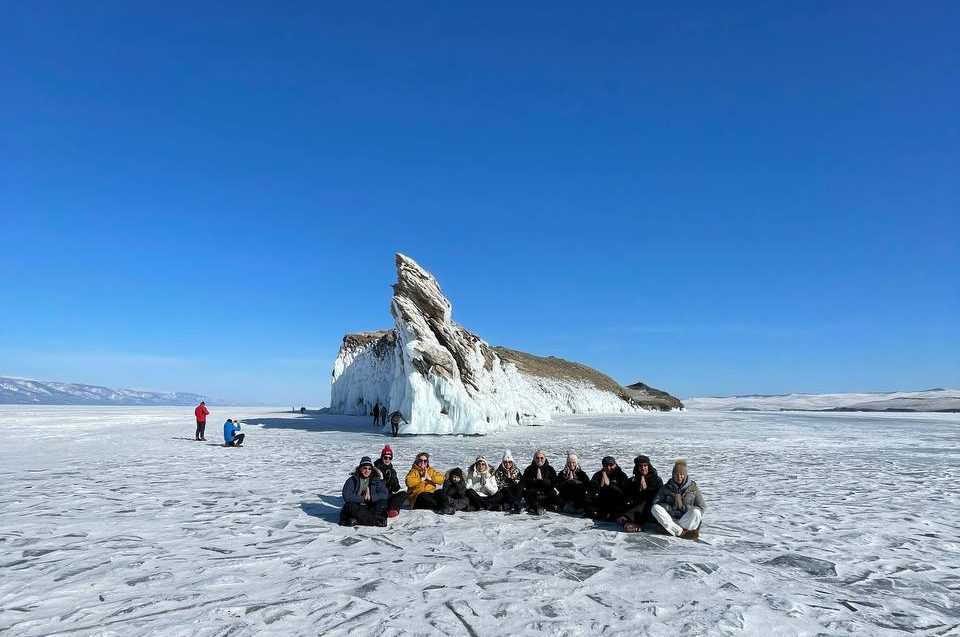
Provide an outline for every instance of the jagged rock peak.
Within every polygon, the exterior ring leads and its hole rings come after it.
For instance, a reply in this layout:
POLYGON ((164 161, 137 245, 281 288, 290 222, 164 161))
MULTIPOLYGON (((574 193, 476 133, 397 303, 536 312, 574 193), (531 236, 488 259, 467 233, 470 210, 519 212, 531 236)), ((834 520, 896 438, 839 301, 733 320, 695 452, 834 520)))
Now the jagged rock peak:
POLYGON ((409 422, 400 429, 403 434, 485 434, 521 424, 546 424, 556 415, 595 413, 628 413, 647 408, 611 378, 584 365, 551 357, 540 357, 504 348, 495 348, 452 320, 452 304, 442 291, 435 277, 407 255, 395 254, 397 278, 390 307, 395 323, 394 329, 345 335, 332 372, 331 410, 348 414, 369 414, 375 404, 401 412, 409 422))
POLYGON ((434 276, 423 268, 411 258, 398 252, 395 256, 395 261, 397 273, 397 282, 393 287, 395 296, 408 299, 427 317, 443 322, 451 321, 452 305, 441 290, 434 276))

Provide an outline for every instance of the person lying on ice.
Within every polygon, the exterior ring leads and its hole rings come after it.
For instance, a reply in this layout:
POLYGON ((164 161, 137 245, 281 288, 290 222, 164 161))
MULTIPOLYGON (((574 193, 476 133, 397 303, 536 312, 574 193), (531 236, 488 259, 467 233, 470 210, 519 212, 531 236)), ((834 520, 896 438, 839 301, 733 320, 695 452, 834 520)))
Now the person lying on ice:
POLYGON ((625 507, 625 490, 629 478, 617 464, 615 458, 611 456, 605 456, 602 460, 602 468, 593 475, 589 491, 591 496, 585 511, 587 516, 600 520, 613 520, 620 516, 625 507))
POLYGON ((663 483, 656 470, 650 462, 649 456, 639 455, 634 460, 634 470, 625 490, 628 508, 618 520, 625 532, 635 532, 640 530, 646 522, 650 520, 650 509, 663 483))
POLYGON ((696 483, 689 478, 686 460, 678 459, 673 467, 672 476, 659 491, 651 510, 652 516, 666 531, 675 536, 693 539, 699 537, 699 529, 706 506, 703 496, 696 483))
POLYGON ((223 433, 225 442, 223 446, 232 447, 238 447, 242 446, 245 436, 243 433, 237 433, 241 430, 240 422, 235 419, 227 419, 224 424, 223 433))
POLYGON ((387 526, 387 511, 388 495, 387 488, 380 473, 376 469, 369 457, 364 456, 353 473, 346 481, 342 490, 344 505, 341 511, 339 524, 343 526, 363 525, 368 526, 387 526))
POLYGON ((381 452, 380 457, 374 464, 375 468, 381 473, 389 493, 387 512, 388 517, 392 518, 399 515, 399 510, 403 501, 406 497, 407 493, 401 489, 396 470, 392 463, 393 457, 393 450, 389 445, 385 445, 381 452))
POLYGON ((448 471, 445 477, 441 493, 445 501, 445 505, 437 510, 438 513, 451 515, 458 511, 476 511, 482 509, 482 505, 477 494, 467 488, 462 468, 457 467, 448 471))
POLYGON ((466 484, 468 491, 476 496, 470 496, 472 502, 479 505, 478 509, 489 510, 499 510, 505 494, 499 492, 497 481, 493 471, 484 456, 480 455, 468 469, 466 475, 466 484))
POLYGON ((539 449, 534 455, 532 463, 524 472, 521 484, 528 514, 541 515, 544 510, 559 511, 560 502, 555 486, 557 475, 553 467, 549 464, 543 451, 539 449))
POLYGON ((521 504, 522 497, 521 486, 522 474, 515 464, 511 451, 507 448, 502 457, 502 461, 494 473, 498 489, 498 494, 502 494, 502 508, 509 513, 520 513, 522 509, 521 504))
POLYGON ((558 474, 556 485, 560 499, 563 503, 563 510, 568 513, 578 512, 583 509, 590 480, 580 466, 577 454, 569 450, 564 468, 558 474))
POLYGON ((446 507, 446 502, 442 492, 437 491, 442 485, 444 481, 444 475, 429 465, 429 454, 421 451, 417 455, 413 465, 406 475, 405 481, 408 497, 412 509, 427 509, 437 511, 446 507))

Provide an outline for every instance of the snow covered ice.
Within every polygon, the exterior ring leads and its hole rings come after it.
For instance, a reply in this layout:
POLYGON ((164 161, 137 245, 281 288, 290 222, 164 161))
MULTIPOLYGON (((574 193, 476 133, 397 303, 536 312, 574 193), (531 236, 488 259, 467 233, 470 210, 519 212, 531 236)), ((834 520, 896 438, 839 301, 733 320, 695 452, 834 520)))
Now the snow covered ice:
POLYGON ((484 437, 436 436, 389 438, 373 430, 368 417, 297 415, 212 405, 207 442, 195 442, 192 409, 179 407, 0 407, 0 635, 250 635, 549 634, 553 635, 802 634, 951 634, 960 630, 960 507, 954 492, 960 476, 960 417, 954 414, 912 414, 649 412, 619 417, 568 417, 544 427, 517 427, 484 437), (342 483, 362 455, 376 455, 385 442, 392 445, 401 476, 419 449, 429 450, 437 467, 466 466, 480 452, 497 459, 508 446, 523 466, 540 446, 556 466, 568 448, 576 450, 590 470, 609 452, 629 470, 634 454, 646 452, 663 475, 677 456, 685 457, 709 504, 700 543, 651 534, 621 534, 613 526, 553 513, 537 517, 480 512, 450 517, 405 510, 385 528, 344 528, 336 525, 342 483), (249 444, 240 450, 219 447, 219 425, 229 416, 242 417, 249 444))

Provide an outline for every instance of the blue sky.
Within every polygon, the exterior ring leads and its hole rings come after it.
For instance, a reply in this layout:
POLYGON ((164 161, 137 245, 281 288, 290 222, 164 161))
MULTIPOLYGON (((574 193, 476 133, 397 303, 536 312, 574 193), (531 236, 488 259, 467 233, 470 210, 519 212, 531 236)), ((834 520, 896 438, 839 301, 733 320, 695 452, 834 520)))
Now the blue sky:
POLYGON ((960 5, 951 2, 742 4, 723 8, 693 3, 677 9, 611 3, 598 10, 579 3, 495 4, 466 8, 433 3, 398 3, 350 8, 313 2, 212 4, 34 3, 7 6, 0 30, 5 52, 0 70, 0 374, 141 388, 202 392, 234 400, 321 405, 328 399, 330 366, 344 332, 388 326, 394 251, 404 251, 435 273, 454 304, 454 318, 492 343, 587 362, 626 383, 641 379, 679 395, 879 390, 960 386, 960 53, 960 5))

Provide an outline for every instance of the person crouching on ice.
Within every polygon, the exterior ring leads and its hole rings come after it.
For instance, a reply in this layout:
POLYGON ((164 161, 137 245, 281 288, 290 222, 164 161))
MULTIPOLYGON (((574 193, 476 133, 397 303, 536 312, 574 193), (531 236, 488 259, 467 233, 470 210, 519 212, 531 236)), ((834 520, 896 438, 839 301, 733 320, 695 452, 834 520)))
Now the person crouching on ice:
POLYGON ((381 452, 380 458, 374 464, 375 468, 380 471, 389 493, 387 512, 388 517, 392 518, 398 516, 403 500, 407 497, 407 493, 401 489, 396 470, 392 463, 393 457, 393 450, 389 445, 385 445, 381 452))
POLYGON ((522 498, 521 487, 522 473, 516 465, 510 449, 506 449, 502 457, 502 461, 494 473, 498 489, 497 494, 502 496, 502 508, 509 513, 520 513, 522 509, 521 504, 522 498))
POLYGON ((626 490, 628 508, 618 520, 626 532, 638 532, 650 518, 650 511, 656 497, 663 485, 662 481, 648 456, 640 454, 634 460, 633 476, 629 480, 626 490))
POLYGON ((675 536, 691 539, 699 538, 699 530, 706 505, 703 496, 696 483, 688 477, 686 460, 678 459, 674 465, 671 479, 660 489, 651 510, 652 516, 666 531, 675 536))
POLYGON ((566 463, 563 469, 559 472, 556 485, 558 490, 560 499, 564 502, 563 509, 565 513, 573 513, 583 509, 589 485, 590 479, 580 466, 577 454, 572 451, 568 451, 566 463))
POLYGON ((339 524, 343 526, 363 525, 368 526, 387 526, 387 514, 388 492, 380 474, 375 468, 370 458, 365 455, 353 473, 346 481, 342 490, 344 505, 341 511, 339 524))
POLYGON ((613 520, 620 516, 625 506, 625 491, 629 479, 612 456, 604 456, 601 462, 602 468, 593 475, 590 485, 591 501, 587 507, 587 515, 598 520, 613 520))
POLYGON ((479 455, 467 471, 466 478, 467 493, 475 510, 498 510, 503 502, 504 494, 500 493, 494 472, 483 455, 479 455))
POLYGON ((445 505, 437 510, 438 513, 451 515, 458 511, 465 511, 478 510, 482 507, 475 492, 471 498, 467 488, 462 468, 457 467, 448 471, 445 477, 441 493, 445 501, 445 505))
POLYGON ((539 450, 535 453, 532 463, 524 472, 521 483, 528 514, 539 515, 546 509, 558 511, 561 504, 555 486, 557 475, 553 467, 549 464, 543 451, 539 450))
POLYGON ((242 446, 245 436, 243 433, 238 433, 241 428, 240 422, 235 419, 228 419, 224 424, 224 446, 231 447, 238 447, 242 446))
POLYGON ((425 452, 419 452, 413 465, 406 475, 405 482, 410 503, 412 509, 426 509, 437 511, 446 508, 446 502, 442 492, 437 491, 444 483, 444 475, 437 470, 430 466, 429 454, 425 452))

